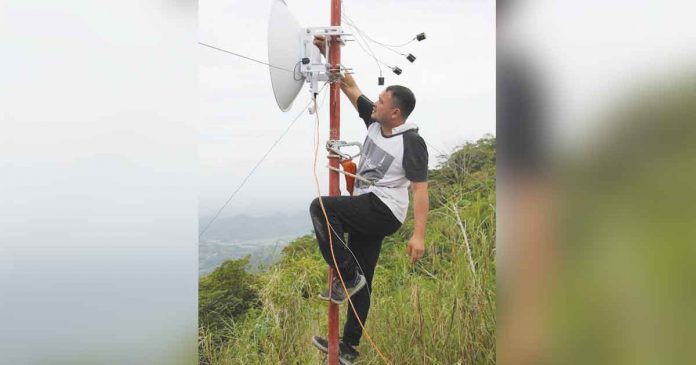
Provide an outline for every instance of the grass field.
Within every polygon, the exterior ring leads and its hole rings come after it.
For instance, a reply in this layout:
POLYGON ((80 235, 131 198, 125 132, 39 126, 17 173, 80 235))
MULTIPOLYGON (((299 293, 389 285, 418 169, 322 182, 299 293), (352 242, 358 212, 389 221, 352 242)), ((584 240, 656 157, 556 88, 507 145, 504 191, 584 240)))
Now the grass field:
MULTIPOLYGON (((431 206, 426 235, 426 256, 414 266, 404 252, 414 223, 410 214, 402 228, 395 234, 385 239, 375 275, 371 309, 366 328, 371 338, 391 364, 472 364, 495 363, 496 294, 495 239, 495 138, 488 137, 462 147, 441 162, 438 168, 430 171, 429 181, 431 206)), ((280 260, 256 275, 244 271, 245 260, 227 263, 200 280, 199 297, 199 356, 201 364, 321 364, 325 359, 310 343, 311 335, 326 335, 327 304, 316 299, 316 294, 326 286, 326 267, 313 236, 303 236, 295 240, 284 249, 280 260)), ((356 364, 380 364, 384 362, 364 336, 358 349, 361 354, 356 364)), ((341 307, 341 324, 344 319, 346 308, 341 307)))

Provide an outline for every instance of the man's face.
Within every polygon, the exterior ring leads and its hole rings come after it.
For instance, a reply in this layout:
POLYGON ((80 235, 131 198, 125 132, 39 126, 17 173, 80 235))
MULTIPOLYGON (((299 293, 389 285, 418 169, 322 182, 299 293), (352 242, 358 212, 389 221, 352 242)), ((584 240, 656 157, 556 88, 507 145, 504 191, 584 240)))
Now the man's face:
POLYGON ((391 92, 385 90, 380 94, 378 99, 374 106, 371 116, 372 119, 377 121, 381 123, 390 122, 398 113, 397 109, 393 105, 392 100, 392 96, 391 92))

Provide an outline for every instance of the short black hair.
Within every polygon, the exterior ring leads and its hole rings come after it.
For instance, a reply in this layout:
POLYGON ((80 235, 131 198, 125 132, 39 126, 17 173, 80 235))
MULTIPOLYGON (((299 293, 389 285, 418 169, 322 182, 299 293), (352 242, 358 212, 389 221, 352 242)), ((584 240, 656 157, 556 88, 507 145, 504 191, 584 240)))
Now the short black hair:
POLYGON ((392 85, 388 87, 385 90, 391 92, 392 98, 392 102, 395 107, 400 109, 405 121, 411 113, 415 107, 416 101, 415 97, 413 93, 409 88, 399 85, 392 85))

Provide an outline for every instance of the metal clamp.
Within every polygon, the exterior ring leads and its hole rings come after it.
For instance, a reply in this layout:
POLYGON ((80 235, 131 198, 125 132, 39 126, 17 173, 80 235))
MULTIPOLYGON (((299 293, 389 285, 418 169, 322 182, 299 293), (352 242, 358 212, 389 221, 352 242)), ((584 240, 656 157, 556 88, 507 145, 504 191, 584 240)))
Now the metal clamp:
POLYGON ((311 95, 316 95, 319 91, 318 83, 321 81, 328 81, 335 82, 335 73, 340 72, 344 69, 331 69, 330 64, 322 60, 319 50, 313 43, 315 36, 324 36, 325 49, 329 50, 329 43, 332 38, 336 39, 338 43, 344 44, 344 37, 350 36, 350 33, 345 33, 340 26, 333 26, 329 27, 313 27, 304 29, 304 33, 301 37, 301 42, 300 46, 301 54, 296 67, 309 85, 311 95))
POLYGON ((359 142, 349 142, 338 140, 328 140, 326 144, 326 149, 342 160, 348 160, 353 159, 361 155, 362 151, 362 144, 359 142), (358 154, 352 155, 345 153, 340 150, 343 147, 347 147, 350 146, 354 146, 358 147, 358 154))

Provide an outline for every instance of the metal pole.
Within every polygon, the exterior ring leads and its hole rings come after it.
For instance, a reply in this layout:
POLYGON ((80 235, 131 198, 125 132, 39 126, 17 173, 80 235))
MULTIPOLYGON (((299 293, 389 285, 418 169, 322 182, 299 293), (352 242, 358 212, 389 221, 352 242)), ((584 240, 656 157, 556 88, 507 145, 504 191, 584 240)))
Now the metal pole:
MULTIPOLYGON (((338 339, 339 306, 329 300, 328 315, 328 365, 338 365, 339 350, 338 339)), ((330 123, 329 140, 340 140, 340 83, 330 83, 330 123)), ((338 69, 340 66, 340 46, 336 36, 332 36, 329 45, 329 61, 331 69, 338 69)), ((331 0, 331 26, 341 26, 341 0, 331 0)), ((335 171, 329 170, 329 196, 336 196, 340 195, 339 184, 339 174, 335 171)), ((337 158, 329 158, 329 165, 336 169, 340 166, 337 158)), ((328 276, 330 288, 333 277, 336 273, 330 267, 328 276)))

